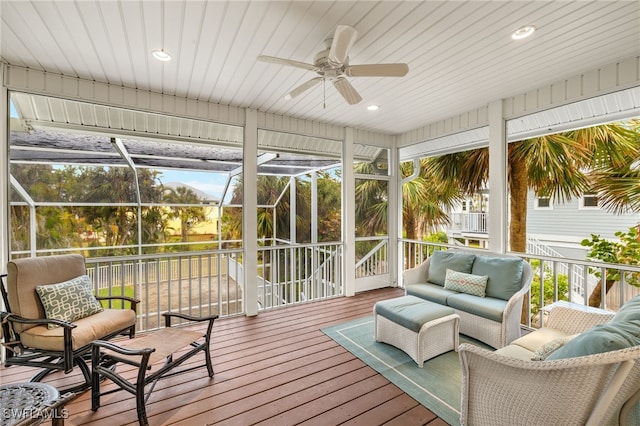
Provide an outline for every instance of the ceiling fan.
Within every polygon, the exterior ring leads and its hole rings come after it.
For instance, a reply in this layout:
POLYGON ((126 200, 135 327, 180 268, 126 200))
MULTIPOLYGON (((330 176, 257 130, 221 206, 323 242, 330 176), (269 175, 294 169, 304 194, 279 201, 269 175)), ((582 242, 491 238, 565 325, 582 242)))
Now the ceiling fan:
POLYGON ((332 83, 348 104, 353 105, 358 103, 363 99, 360 95, 345 77, 402 77, 408 73, 408 65, 404 63, 371 64, 349 65, 348 53, 357 39, 358 33, 353 27, 346 25, 338 25, 333 35, 325 40, 326 48, 315 55, 313 64, 282 58, 263 55, 257 57, 259 61, 296 67, 315 72, 319 75, 292 89, 284 99, 292 99, 321 82, 328 80, 332 83))

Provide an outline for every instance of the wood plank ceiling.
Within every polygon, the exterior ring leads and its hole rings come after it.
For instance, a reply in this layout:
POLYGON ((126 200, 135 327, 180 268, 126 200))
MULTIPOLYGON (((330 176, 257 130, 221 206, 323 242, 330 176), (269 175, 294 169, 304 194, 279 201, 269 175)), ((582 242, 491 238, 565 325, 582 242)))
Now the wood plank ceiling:
POLYGON ((50 1, 2 0, 1 5, 1 60, 13 65, 190 98, 392 134, 402 133, 439 119, 482 106, 494 100, 512 96, 612 62, 640 55, 640 2, 634 1, 279 1, 200 1, 116 0, 50 1), (410 70, 405 78, 353 78, 349 79, 365 100, 358 105, 348 106, 331 85, 319 85, 295 99, 285 101, 282 95, 315 75, 309 71, 256 61, 257 56, 263 54, 311 62, 337 24, 352 24, 360 34, 350 53, 350 63, 407 62, 410 70), (534 25, 539 29, 528 39, 513 41, 509 35, 522 25, 534 25), (172 54, 174 60, 164 63, 153 59, 150 51, 161 48, 172 54), (381 109, 373 113, 366 110, 368 104, 379 104, 381 109))

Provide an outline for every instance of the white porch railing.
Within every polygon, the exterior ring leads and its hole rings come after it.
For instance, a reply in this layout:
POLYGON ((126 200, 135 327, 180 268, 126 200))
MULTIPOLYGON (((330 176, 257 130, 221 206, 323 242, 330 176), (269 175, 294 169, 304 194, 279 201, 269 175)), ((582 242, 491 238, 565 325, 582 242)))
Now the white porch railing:
MULTIPOLYGON (((244 313, 243 296, 244 269, 242 265, 242 249, 207 252, 98 258, 87 258, 87 273, 92 279, 96 293, 102 295, 127 295, 141 299, 138 311, 138 331, 153 330, 162 326, 161 313, 170 310, 195 315, 217 314, 221 317, 244 313)), ((264 247, 259 250, 259 275, 257 279, 260 310, 343 295, 342 274, 342 243, 337 243, 321 244, 280 245, 264 247)))
POLYGON ((376 275, 389 274, 388 261, 388 237, 364 237, 356 238, 356 251, 365 244, 372 244, 378 241, 368 252, 357 261, 355 266, 356 274, 356 278, 361 278, 376 275))
POLYGON ((321 243, 317 244, 292 244, 262 247, 258 250, 258 294, 259 310, 267 310, 282 306, 294 304, 340 296, 344 294, 344 290, 342 282, 342 243, 321 243))
MULTIPOLYGON (((172 254, 160 254, 87 259, 87 270, 98 293, 104 295, 126 294, 141 299, 138 330, 152 330, 162 326, 161 313, 170 310, 196 315, 217 314, 222 317, 243 314, 243 273, 241 248, 215 251, 172 254)), ((341 243, 324 244, 283 244, 259 248, 258 280, 259 310, 264 310, 344 295, 341 243)), ((563 280, 572 289, 578 273, 585 278, 596 270, 605 277, 613 270, 623 270, 622 278, 608 293, 602 288, 602 308, 615 310, 627 300, 640 293, 640 289, 627 283, 629 274, 640 274, 640 267, 584 261, 541 255, 527 255, 517 254, 535 266, 536 281, 542 283, 542 292, 530 293, 527 299, 529 316, 524 324, 529 326, 536 325, 542 317, 541 308, 558 300, 568 300, 575 303, 588 304, 589 291, 579 296, 572 292, 563 293, 559 284, 563 280)), ((401 251, 404 255, 404 270, 423 262, 434 250, 454 247, 449 245, 401 239, 401 251)), ((361 259, 358 268, 365 267, 365 271, 385 271, 381 265, 387 265, 388 240, 377 242, 367 256, 361 259)))
POLYGON ((138 331, 157 329, 162 326, 161 313, 169 310, 194 315, 207 315, 216 314, 222 317, 245 313, 242 303, 243 288, 241 284, 234 280, 230 272, 235 266, 233 260, 241 254, 241 250, 222 250, 213 252, 197 252, 174 254, 160 254, 86 259, 87 273, 91 278, 97 295, 127 295, 141 300, 138 310, 138 331))
MULTIPOLYGON (((589 293, 597 286, 599 279, 592 274, 588 273, 587 272, 586 277, 582 268, 575 268, 565 263, 561 263, 558 265, 559 273, 571 276, 572 285, 571 288, 574 293, 574 298, 584 297, 585 293, 589 293)), ((564 258, 562 254, 536 239, 527 236, 527 252, 535 256, 538 255, 547 257, 564 258)))
POLYGON ((487 233, 487 213, 452 213, 449 215, 450 221, 450 225, 448 229, 450 232, 487 233))

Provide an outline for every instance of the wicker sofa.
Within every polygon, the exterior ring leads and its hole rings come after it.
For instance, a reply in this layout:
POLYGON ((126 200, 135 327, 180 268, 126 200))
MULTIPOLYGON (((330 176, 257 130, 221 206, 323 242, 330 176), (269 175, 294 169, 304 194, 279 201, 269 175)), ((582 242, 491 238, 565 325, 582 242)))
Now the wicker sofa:
POLYGON ((495 348, 501 348, 520 337, 521 312, 524 298, 529 289, 533 275, 531 266, 519 257, 485 251, 453 250, 436 251, 425 261, 416 267, 403 272, 403 278, 406 294, 415 296, 453 308, 460 317, 460 333, 481 341, 495 348), (484 295, 472 294, 464 288, 448 285, 451 281, 446 278, 453 272, 464 278, 486 277, 486 285, 484 295))
POLYGON ((461 425, 507 424, 512 425, 551 424, 574 425, 640 425, 640 300, 639 295, 625 304, 617 314, 567 306, 554 307, 549 313, 546 326, 516 340, 509 345, 494 352, 466 343, 460 344, 459 353, 462 370, 461 425))

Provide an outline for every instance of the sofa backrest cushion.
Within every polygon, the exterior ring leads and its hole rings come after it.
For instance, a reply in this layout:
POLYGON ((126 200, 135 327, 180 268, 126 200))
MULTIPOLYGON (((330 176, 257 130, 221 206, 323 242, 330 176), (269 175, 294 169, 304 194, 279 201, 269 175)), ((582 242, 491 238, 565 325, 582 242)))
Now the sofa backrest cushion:
POLYGON ((557 350, 547 357, 546 360, 562 359, 590 355, 622 349, 640 345, 640 320, 632 320, 628 321, 612 322, 599 325, 579 335, 557 350))
POLYGON ((428 281, 432 283, 444 286, 446 275, 446 270, 448 269, 459 272, 466 273, 470 273, 476 256, 474 254, 457 252, 450 250, 445 250, 443 251, 436 251, 431 255, 428 274, 428 281))
POLYGON ((524 260, 514 257, 502 257, 476 256, 471 272, 473 275, 488 276, 486 292, 486 296, 504 300, 508 300, 522 288, 522 276, 524 265, 524 260))
POLYGON ((615 315, 610 322, 616 322, 636 320, 640 320, 640 295, 625 302, 618 312, 615 315))

